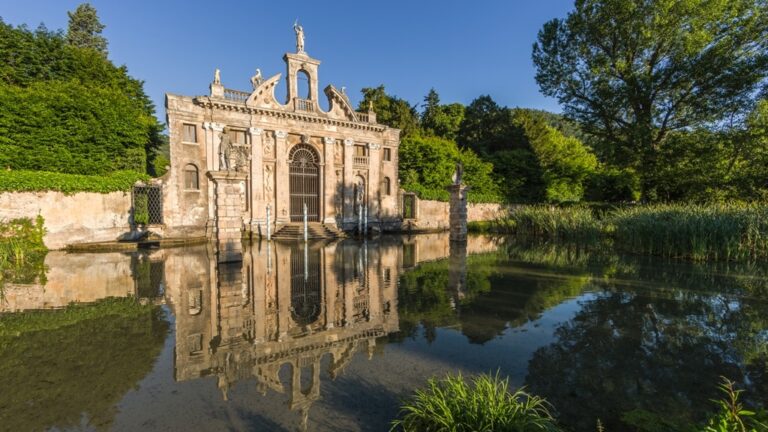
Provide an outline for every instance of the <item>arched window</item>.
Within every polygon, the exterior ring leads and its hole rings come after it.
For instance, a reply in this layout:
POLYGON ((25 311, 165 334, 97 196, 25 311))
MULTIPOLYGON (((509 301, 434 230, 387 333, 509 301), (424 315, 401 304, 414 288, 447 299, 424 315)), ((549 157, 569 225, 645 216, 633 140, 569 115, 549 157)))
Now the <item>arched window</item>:
POLYGON ((310 77, 308 73, 303 70, 299 70, 296 77, 297 79, 297 94, 299 98, 307 99, 311 99, 310 86, 310 77))
POLYGON ((192 164, 187 164, 184 169, 184 190, 199 190, 199 179, 198 170, 196 166, 192 164))
POLYGON ((391 195, 391 182, 389 177, 384 177, 382 184, 382 190, 384 194, 388 196, 391 195))

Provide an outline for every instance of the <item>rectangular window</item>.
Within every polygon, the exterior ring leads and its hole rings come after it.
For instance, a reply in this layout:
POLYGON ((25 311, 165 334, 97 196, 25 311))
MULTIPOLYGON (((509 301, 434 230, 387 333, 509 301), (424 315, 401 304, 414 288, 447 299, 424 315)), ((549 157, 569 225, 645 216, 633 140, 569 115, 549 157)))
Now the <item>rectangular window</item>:
POLYGON ((197 143, 197 135, 196 131, 197 131, 196 125, 192 124, 183 124, 183 141, 191 143, 197 143))
POLYGON ((355 154, 353 155, 361 157, 363 156, 367 156, 367 147, 363 145, 355 145, 355 154))
POLYGON ((386 161, 391 161, 391 149, 389 148, 384 148, 383 151, 383 160, 386 161))
POLYGON ((233 143, 238 144, 245 145, 246 143, 246 133, 245 131, 237 130, 233 130, 231 134, 231 139, 233 143))

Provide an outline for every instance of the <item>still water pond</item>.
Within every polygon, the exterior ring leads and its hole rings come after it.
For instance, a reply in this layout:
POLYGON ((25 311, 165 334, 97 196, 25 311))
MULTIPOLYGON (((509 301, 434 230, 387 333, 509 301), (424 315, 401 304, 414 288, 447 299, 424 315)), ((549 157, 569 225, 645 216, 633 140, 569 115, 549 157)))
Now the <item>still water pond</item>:
POLYGON ((748 387, 747 400, 768 405, 768 274, 762 265, 676 263, 595 253, 548 245, 523 246, 504 238, 471 237, 466 245, 451 245, 443 234, 386 238, 365 243, 349 240, 331 244, 257 243, 247 249, 242 264, 218 264, 210 245, 132 253, 69 254, 51 251, 46 258, 44 274, 4 282, 0 304, 0 430, 18 431, 59 430, 181 431, 198 430, 387 430, 402 398, 435 374, 497 371, 547 399, 557 408, 561 422, 574 430, 593 431, 597 417, 613 431, 632 430, 632 423, 670 421, 662 429, 701 419, 715 397, 718 377, 724 375, 748 387))

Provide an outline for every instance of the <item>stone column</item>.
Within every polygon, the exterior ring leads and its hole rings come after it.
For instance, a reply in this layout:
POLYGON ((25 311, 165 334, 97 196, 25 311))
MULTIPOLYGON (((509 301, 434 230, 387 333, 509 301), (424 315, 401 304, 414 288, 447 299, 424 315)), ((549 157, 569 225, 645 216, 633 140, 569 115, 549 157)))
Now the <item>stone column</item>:
POLYGON ((242 261, 242 219, 243 205, 245 198, 245 182, 247 174, 233 171, 209 171, 208 174, 214 187, 213 200, 215 204, 215 237, 217 244, 217 263, 242 261))
POLYGON ((261 128, 249 127, 251 149, 250 186, 250 214, 251 218, 249 222, 251 232, 256 234, 265 235, 258 230, 260 229, 264 232, 265 210, 263 195, 263 154, 262 135, 263 131, 261 128))
POLYGON ((461 184, 454 184, 448 187, 450 194, 449 217, 449 236, 451 241, 466 241, 467 235, 467 195, 468 187, 461 184))
POLYGON ((288 133, 284 131, 275 131, 275 137, 276 141, 275 146, 276 155, 275 172, 275 180, 276 198, 274 215, 276 228, 290 222, 290 194, 287 140, 288 133))
POLYGON ((466 293, 466 285, 467 265, 466 261, 467 253, 467 244, 466 239, 450 242, 449 249, 449 288, 454 291, 457 300, 463 299, 466 293))
POLYGON ((343 223, 345 230, 349 224, 354 225, 356 222, 353 209, 354 201, 353 195, 354 191, 354 172, 353 165, 354 143, 354 139, 344 139, 344 177, 343 200, 343 223))
POLYGON ((337 181, 336 177, 334 151, 336 139, 331 137, 325 137, 323 141, 324 143, 324 183, 323 200, 325 212, 323 222, 327 224, 335 225, 336 219, 334 200, 335 200, 336 188, 337 181))

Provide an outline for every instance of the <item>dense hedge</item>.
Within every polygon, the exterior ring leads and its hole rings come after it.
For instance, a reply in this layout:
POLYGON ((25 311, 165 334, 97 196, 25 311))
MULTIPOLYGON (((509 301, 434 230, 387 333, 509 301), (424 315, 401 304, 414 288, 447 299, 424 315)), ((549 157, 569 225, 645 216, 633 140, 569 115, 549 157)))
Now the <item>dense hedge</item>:
POLYGON ((82 174, 104 174, 120 170, 146 171, 161 142, 160 132, 162 128, 154 115, 154 107, 143 89, 143 82, 130 77, 125 66, 118 67, 97 51, 68 45, 62 32, 52 32, 42 27, 32 32, 24 26, 14 27, 0 21, 0 169, 33 170, 82 174))
POLYGON ((149 179, 148 175, 130 171, 118 171, 102 176, 71 174, 37 171, 12 171, 0 171, 0 192, 47 191, 57 191, 66 193, 87 192, 108 193, 118 191, 129 191, 136 181, 149 179))

